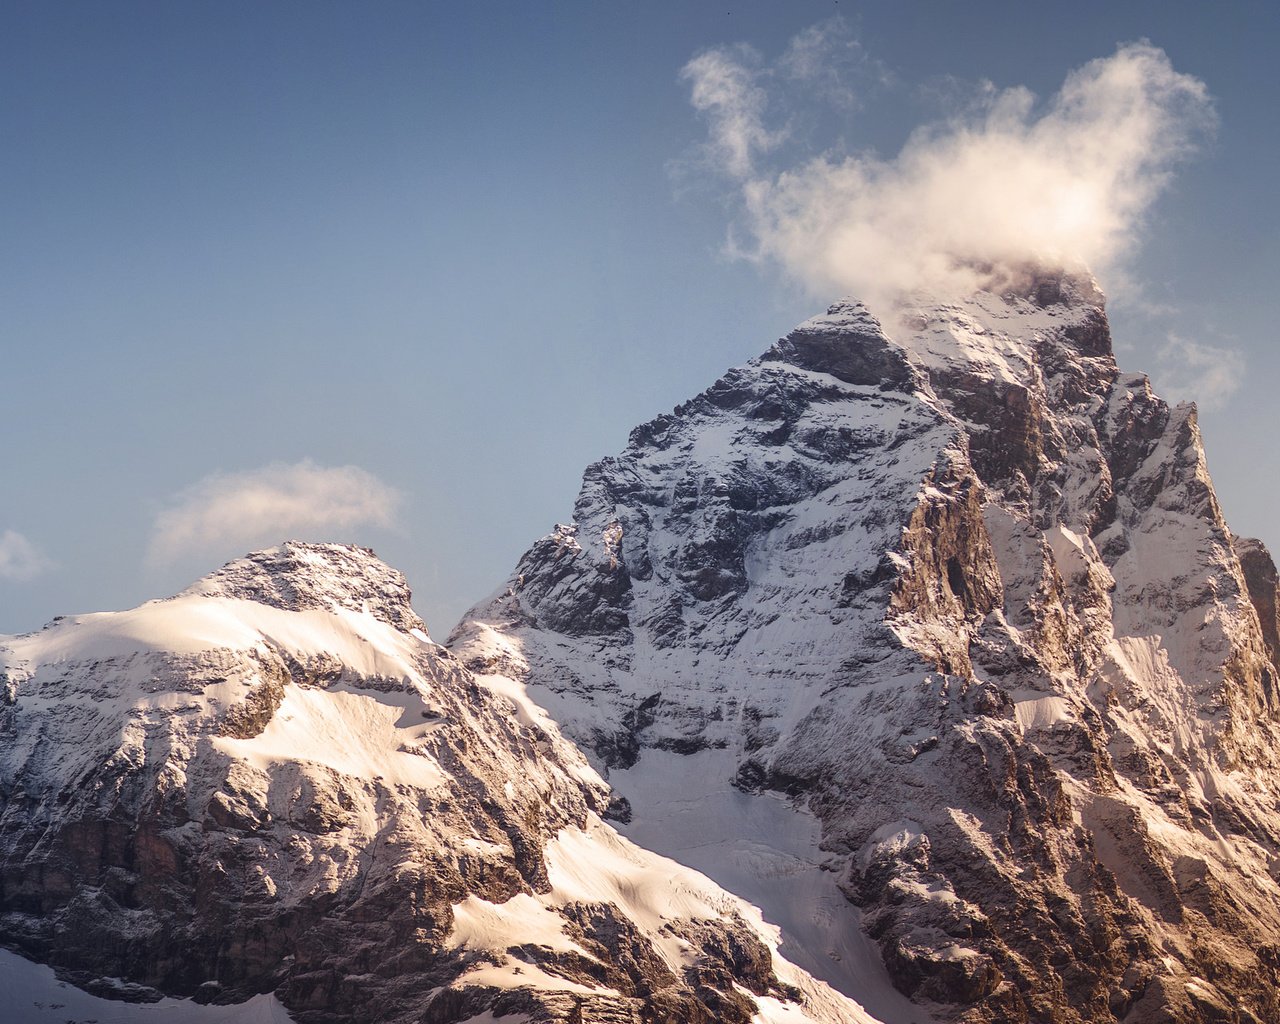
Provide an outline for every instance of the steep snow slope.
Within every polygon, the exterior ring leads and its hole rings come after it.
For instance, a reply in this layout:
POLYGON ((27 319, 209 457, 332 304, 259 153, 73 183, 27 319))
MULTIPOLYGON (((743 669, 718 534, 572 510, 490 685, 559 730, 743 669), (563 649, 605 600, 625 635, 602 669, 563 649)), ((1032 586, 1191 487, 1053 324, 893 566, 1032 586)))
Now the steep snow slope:
POLYGON ((165 994, 206 1003, 245 1003, 245 1014, 271 1011, 259 994, 272 992, 298 1022, 613 1021, 799 1021, 874 1024, 872 1017, 776 955, 777 934, 754 909, 702 877, 631 844, 598 819, 607 791, 595 772, 535 706, 483 687, 430 636, 411 608, 405 579, 361 548, 289 544, 239 559, 176 597, 128 611, 59 619, 38 633, 0 640, 0 938, 93 995, 153 999, 165 994))
POLYGON ((894 1022, 919 1014, 874 982, 876 974, 939 1015, 977 1021, 1280 1020, 1280 805, 1277 801, 1276 666, 1210 482, 1192 406, 1167 407, 1142 378, 1117 371, 1101 297, 1089 279, 1030 271, 1024 280, 952 305, 922 301, 895 312, 888 329, 859 303, 840 302, 672 413, 635 430, 625 452, 588 468, 573 520, 530 548, 504 589, 460 624, 448 646, 485 679, 519 685, 586 749, 615 788, 612 811, 637 836, 765 906, 781 871, 805 909, 774 914, 805 965, 894 1022), (833 881, 859 912, 833 913, 826 895, 833 881), (808 835, 810 813, 822 824, 820 851, 782 834, 808 835), (866 962, 862 935, 878 944, 882 966, 866 962), (794 810, 779 814, 776 794, 791 797, 794 810))

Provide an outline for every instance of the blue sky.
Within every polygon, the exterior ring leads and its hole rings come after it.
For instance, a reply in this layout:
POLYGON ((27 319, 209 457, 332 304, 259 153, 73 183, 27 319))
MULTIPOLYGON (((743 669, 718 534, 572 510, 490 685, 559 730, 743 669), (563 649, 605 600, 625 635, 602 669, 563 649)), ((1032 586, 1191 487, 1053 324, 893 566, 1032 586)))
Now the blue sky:
POLYGON ((704 166, 707 120, 693 109, 682 67, 707 49, 747 42, 767 67, 799 32, 839 15, 858 55, 846 106, 791 97, 789 138, 768 156, 782 164, 836 145, 892 158, 916 126, 936 120, 984 79, 1051 98, 1070 71, 1144 37, 1212 94, 1219 125, 1140 220, 1141 244, 1107 285, 1122 365, 1150 372, 1169 391, 1210 393, 1201 420, 1219 493, 1234 529, 1280 545, 1275 519, 1280 237, 1276 53, 1280 15, 1271 3, 723 3, 397 4, 6 4, 0 14, 0 473, 0 633, 33 629, 55 614, 120 607, 172 591, 250 546, 293 534, 364 543, 409 574, 418 606, 437 635, 503 580, 529 542, 569 516, 584 465, 623 446, 630 427, 687 398, 834 298, 779 268, 726 256, 727 231, 743 229, 733 183, 704 166), (282 478, 299 480, 292 506, 242 514, 239 534, 216 514, 282 478))

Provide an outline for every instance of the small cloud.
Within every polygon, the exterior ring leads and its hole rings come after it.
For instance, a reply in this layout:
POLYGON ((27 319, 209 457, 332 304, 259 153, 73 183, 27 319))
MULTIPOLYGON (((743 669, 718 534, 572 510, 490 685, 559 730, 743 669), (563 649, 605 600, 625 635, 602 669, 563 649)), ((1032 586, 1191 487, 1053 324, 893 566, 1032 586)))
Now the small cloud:
POLYGON ((248 472, 211 474, 176 495, 168 507, 157 515, 148 554, 151 565, 166 565, 192 554, 221 557, 285 539, 330 540, 335 532, 362 526, 391 526, 400 494, 370 473, 356 466, 323 467, 306 460, 295 464, 276 463, 248 472))
POLYGON ((768 95, 760 83, 762 75, 760 54, 747 44, 709 50, 692 59, 682 70, 681 77, 691 83, 690 103, 708 121, 710 137, 705 149, 708 161, 736 178, 746 177, 751 171, 757 155, 775 148, 781 141, 786 132, 768 130, 763 122, 768 95))
POLYGON ((870 79, 884 85, 892 79, 885 66, 869 56, 847 22, 838 16, 800 31, 790 42, 787 49, 778 62, 778 70, 784 78, 807 86, 813 95, 826 100, 839 109, 849 110, 857 106, 859 96, 854 86, 854 79, 870 79))
POLYGON ((1233 348, 1192 341, 1171 333, 1158 353, 1158 367, 1154 375, 1161 391, 1168 399, 1176 401, 1195 401, 1202 408, 1211 410, 1221 408, 1229 398, 1238 391, 1244 381, 1245 359, 1241 352, 1233 348))
POLYGON ((52 564, 36 546, 20 533, 11 529, 7 529, 0 533, 0 579, 22 582, 31 580, 50 568, 52 564))

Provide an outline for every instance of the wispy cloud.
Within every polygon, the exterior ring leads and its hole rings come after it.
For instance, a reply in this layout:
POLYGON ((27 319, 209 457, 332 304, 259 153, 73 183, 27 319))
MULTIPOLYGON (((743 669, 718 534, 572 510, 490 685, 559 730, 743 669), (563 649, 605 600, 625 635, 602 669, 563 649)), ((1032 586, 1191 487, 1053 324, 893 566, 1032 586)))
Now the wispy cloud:
POLYGON ((759 52, 745 43, 708 49, 690 60, 679 76, 690 85, 690 102, 707 123, 708 137, 693 160, 674 160, 670 168, 682 179, 692 171, 721 171, 738 180, 755 175, 759 158, 809 133, 800 130, 817 110, 830 108, 847 115, 861 104, 864 95, 893 78, 883 64, 868 55, 844 18, 838 16, 802 30, 789 43, 784 53, 775 62, 767 63, 759 52))
POLYGON ((761 84, 762 73, 758 53, 748 46, 741 45, 707 51, 690 61, 682 70, 681 77, 691 84, 690 104, 707 119, 709 134, 706 155, 710 164, 722 166, 733 177, 745 177, 751 174, 757 155, 772 149, 786 136, 784 130, 770 131, 765 127, 764 120, 768 96, 761 84))
POLYGON ((837 16, 803 30, 793 37, 777 64, 777 70, 784 79, 800 84, 815 95, 846 111, 853 109, 860 102, 858 83, 871 82, 885 85, 892 77, 884 65, 870 56, 845 20, 837 16))
POLYGON ((0 532, 0 579, 18 582, 25 582, 38 576, 53 565, 37 546, 20 533, 11 529, 0 532))
POLYGON ((944 294, 968 291, 980 284, 992 266, 1013 268, 1031 262, 1090 267, 1103 275, 1131 254, 1146 212, 1168 185, 1174 167, 1191 153, 1214 124, 1213 105, 1203 82, 1175 70, 1164 52, 1146 42, 1129 44, 1068 74, 1058 93, 1042 105, 1026 88, 997 89, 987 83, 943 121, 917 129, 894 158, 857 153, 828 154, 785 166, 784 127, 770 128, 768 83, 803 67, 806 79, 819 83, 832 46, 802 34, 772 67, 748 46, 725 47, 700 54, 684 68, 695 107, 709 120, 709 154, 718 155, 718 170, 735 185, 747 245, 738 242, 738 254, 777 265, 815 293, 852 292, 877 302, 920 288, 944 294))
POLYGON ((1167 399, 1175 401, 1196 401, 1201 408, 1211 410, 1223 407, 1228 399, 1238 391, 1244 381, 1245 361, 1243 354, 1234 348, 1193 341, 1171 333, 1157 354, 1157 368, 1153 375, 1158 389, 1167 399))
POLYGON ((391 526, 399 499, 398 492, 369 472, 355 466, 323 467, 308 460, 293 464, 276 463, 246 472, 211 474, 181 492, 157 515, 147 558, 152 565, 169 564, 193 554, 222 557, 247 549, 288 539, 333 540, 334 534, 361 526, 391 526))

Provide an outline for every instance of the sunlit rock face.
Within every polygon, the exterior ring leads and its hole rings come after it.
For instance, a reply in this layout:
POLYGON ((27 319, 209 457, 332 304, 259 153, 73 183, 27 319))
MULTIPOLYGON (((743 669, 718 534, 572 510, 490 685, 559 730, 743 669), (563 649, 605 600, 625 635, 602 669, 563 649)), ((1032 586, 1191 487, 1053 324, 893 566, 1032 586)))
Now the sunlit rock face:
POLYGON ((64 980, 113 998, 252 1004, 243 1013, 264 1012, 259 993, 272 993, 297 1022, 614 1021, 809 1021, 818 1024, 867 1024, 872 1018, 776 955, 777 937, 753 909, 701 876, 628 843, 600 820, 608 790, 577 750, 517 689, 480 681, 426 634, 403 577, 362 548, 290 543, 235 561, 176 597, 128 611, 59 619, 34 635, 0 638, 0 935, 5 945, 57 969, 64 980))
POLYGON ((1280 1020, 1280 777, 1277 772, 1276 572, 1264 548, 1233 539, 1214 495, 1192 405, 1167 406, 1144 377, 1117 369, 1100 293, 1087 277, 1029 271, 1018 283, 947 304, 920 300, 884 312, 841 301, 670 414, 635 429, 626 450, 587 469, 572 521, 533 545, 500 592, 464 619, 448 646, 473 671, 517 679, 609 779, 613 814, 630 834, 699 867, 779 918, 790 956, 891 1020, 1192 1022, 1280 1020), (821 845, 788 846, 782 831, 811 822, 821 845), (768 903, 788 885, 803 912, 768 903))

